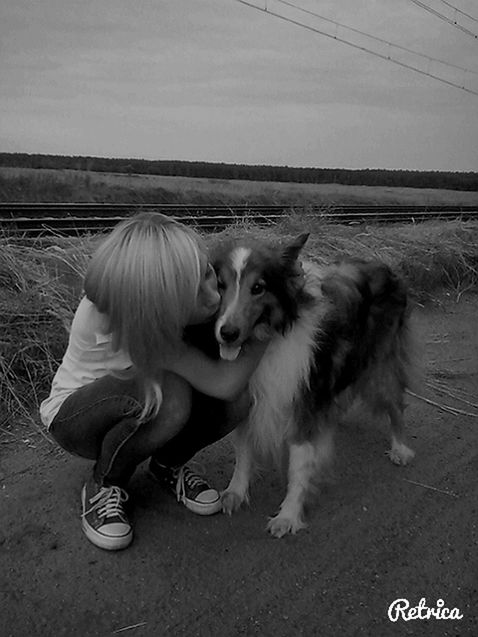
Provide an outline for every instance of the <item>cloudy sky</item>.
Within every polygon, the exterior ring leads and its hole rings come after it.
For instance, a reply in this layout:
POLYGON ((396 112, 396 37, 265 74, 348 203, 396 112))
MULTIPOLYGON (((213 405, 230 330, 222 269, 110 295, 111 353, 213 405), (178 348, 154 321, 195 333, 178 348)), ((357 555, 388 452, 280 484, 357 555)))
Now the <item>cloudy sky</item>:
MULTIPOLYGON (((267 0, 269 15, 233 0, 43 0, 2 0, 0 7, 0 151, 157 159, 177 159, 324 167, 478 171, 478 96, 448 85, 276 17, 273 12, 397 60, 478 92, 478 40, 408 0, 288 0, 293 4, 328 19, 431 57, 429 61, 273 0, 267 0), (462 68, 446 67, 435 60, 442 60, 462 68)), ((450 4, 478 19, 477 0, 423 0, 431 8, 457 21, 467 30, 478 34, 478 22, 448 8, 450 4)), ((249 0, 261 8, 266 0, 249 0)))

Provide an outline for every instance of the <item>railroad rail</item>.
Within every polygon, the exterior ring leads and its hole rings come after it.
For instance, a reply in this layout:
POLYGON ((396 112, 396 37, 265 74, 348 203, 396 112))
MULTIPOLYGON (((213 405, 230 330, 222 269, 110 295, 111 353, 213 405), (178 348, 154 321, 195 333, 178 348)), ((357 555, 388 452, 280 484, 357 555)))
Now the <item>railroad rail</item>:
POLYGON ((229 205, 150 204, 76 203, 0 203, 0 231, 10 236, 32 238, 57 234, 68 236, 106 230, 133 213, 142 210, 154 210, 199 227, 205 231, 219 231, 232 224, 247 220, 262 225, 277 223, 292 211, 306 219, 321 219, 326 222, 348 224, 373 223, 397 223, 420 222, 432 219, 478 219, 478 205, 458 205, 450 206, 428 205, 300 205, 229 205))

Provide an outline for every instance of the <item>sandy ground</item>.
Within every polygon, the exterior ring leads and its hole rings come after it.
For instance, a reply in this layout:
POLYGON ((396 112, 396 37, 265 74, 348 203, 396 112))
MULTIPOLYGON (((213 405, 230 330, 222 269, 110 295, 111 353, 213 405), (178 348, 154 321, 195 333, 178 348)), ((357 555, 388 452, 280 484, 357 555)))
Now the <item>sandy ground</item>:
MULTIPOLYGON (((162 491, 140 467, 130 487, 134 504, 135 541, 128 550, 116 553, 100 551, 82 536, 79 519, 79 490, 90 465, 70 457, 47 444, 0 445, 0 636, 26 637, 127 635, 132 637, 175 636, 314 636, 478 635, 478 417, 452 414, 412 397, 407 412, 410 445, 418 452, 413 465, 397 469, 383 454, 388 445, 384 428, 357 412, 339 430, 334 477, 311 506, 308 529, 278 541, 265 534, 266 517, 274 513, 283 496, 284 483, 278 472, 265 473, 253 488, 251 506, 230 518, 221 514, 208 518, 195 517, 162 491), (432 607, 442 598, 448 608, 459 608, 462 620, 416 620, 391 622, 386 615, 390 603, 404 597, 415 607, 422 597, 432 607)), ((469 295, 456 302, 450 298, 436 307, 417 311, 428 381, 445 386, 454 396, 439 395, 426 385, 422 393, 435 401, 478 414, 478 408, 456 399, 458 393, 470 402, 478 403, 478 296, 469 295)), ((224 488, 232 469, 233 457, 229 443, 224 441, 200 454, 214 483, 224 488)))

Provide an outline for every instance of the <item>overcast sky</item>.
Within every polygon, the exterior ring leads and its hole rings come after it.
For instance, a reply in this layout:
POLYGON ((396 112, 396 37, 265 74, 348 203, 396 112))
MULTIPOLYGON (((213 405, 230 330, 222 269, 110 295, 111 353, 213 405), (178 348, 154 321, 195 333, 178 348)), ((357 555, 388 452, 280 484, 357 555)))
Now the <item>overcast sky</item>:
MULTIPOLYGON (((478 171, 478 95, 468 93, 247 6, 235 0, 33 0, 2 0, 0 6, 0 151, 157 159, 175 159, 322 167, 478 171)), ((417 52, 478 72, 478 41, 407 0, 288 0, 295 5, 417 52)), ((478 75, 423 60, 340 27, 336 35, 413 65, 420 63, 424 70, 478 91, 478 75)), ((335 33, 334 25, 268 0, 268 8, 317 29, 335 33)), ((450 4, 478 18, 477 0, 450 0, 450 4)), ((429 6, 448 16, 451 11, 442 0, 424 0, 429 6)), ((461 25, 478 34, 478 22, 455 13, 461 25)), ((265 0, 249 0, 262 8, 265 0)))

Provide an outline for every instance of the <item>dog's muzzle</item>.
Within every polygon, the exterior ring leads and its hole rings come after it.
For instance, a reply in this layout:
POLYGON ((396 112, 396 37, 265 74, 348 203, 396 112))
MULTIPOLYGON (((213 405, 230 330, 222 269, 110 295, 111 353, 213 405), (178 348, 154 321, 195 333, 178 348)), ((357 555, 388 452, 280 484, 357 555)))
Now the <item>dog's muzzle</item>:
POLYGON ((232 361, 236 360, 241 350, 242 344, 237 344, 236 342, 240 336, 240 329, 234 326, 230 326, 225 324, 219 328, 217 336, 220 350, 220 357, 225 360, 232 361))

